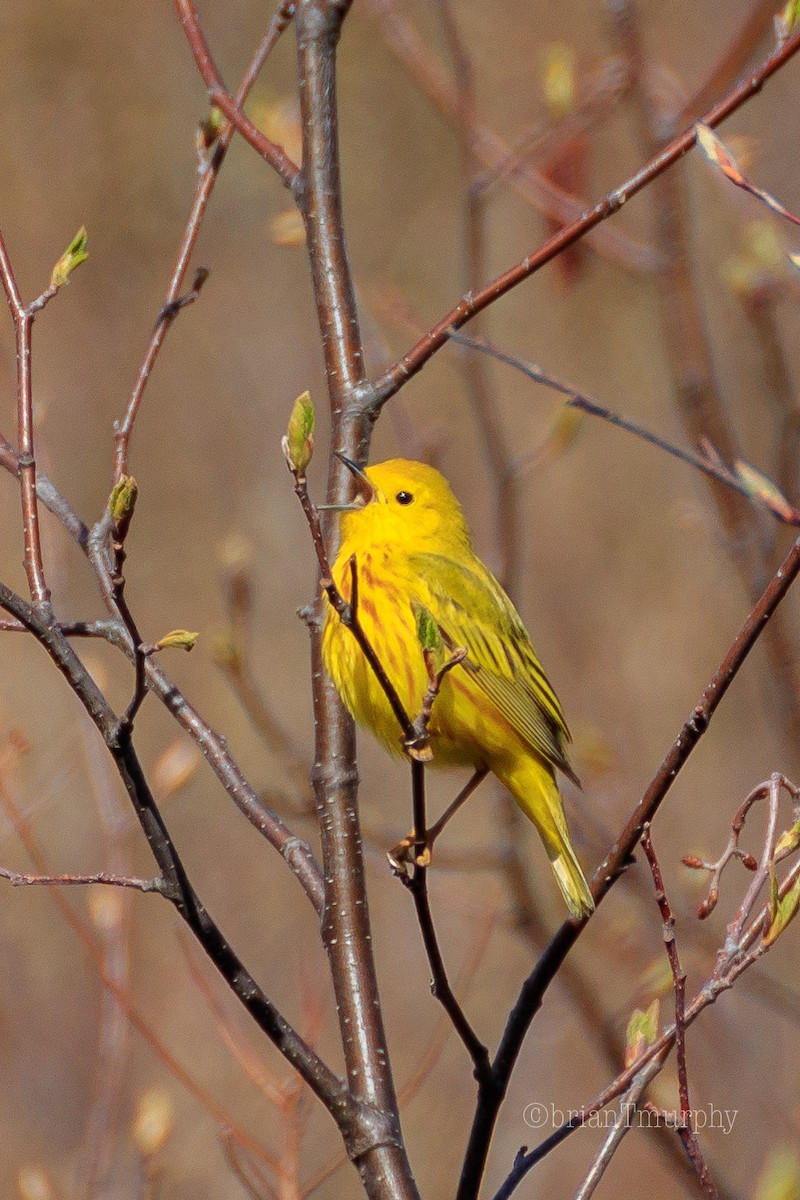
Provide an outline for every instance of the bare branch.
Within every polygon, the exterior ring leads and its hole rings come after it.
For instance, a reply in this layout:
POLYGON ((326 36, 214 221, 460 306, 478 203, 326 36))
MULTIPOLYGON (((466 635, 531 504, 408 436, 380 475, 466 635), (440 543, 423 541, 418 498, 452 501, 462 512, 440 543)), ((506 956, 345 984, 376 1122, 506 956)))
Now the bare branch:
POLYGON ((42 617, 37 608, 27 604, 0 583, 0 605, 28 627, 64 676, 105 740, 163 877, 165 893, 251 1016, 311 1087, 337 1122, 347 1145, 352 1147, 355 1130, 360 1121, 360 1108, 354 1104, 341 1081, 288 1023, 252 977, 211 918, 191 884, 167 830, 133 748, 130 725, 119 720, 55 623, 42 617))
MULTIPOLYGON (((324 670, 321 654, 321 605, 309 619, 316 735, 314 785, 320 824, 326 892, 322 936, 330 962, 348 1081, 355 1096, 370 1107, 370 1120, 362 1124, 362 1152, 357 1162, 366 1191, 376 1200, 390 1190, 397 1200, 413 1200, 418 1194, 400 1132, 399 1113, 379 1001, 360 834, 353 725, 324 670)), ((365 410, 371 395, 365 376, 361 336, 346 243, 339 162, 336 49, 349 3, 299 0, 295 16, 299 88, 303 133, 302 169, 293 189, 303 217, 329 392, 333 445, 356 461, 362 460, 368 447, 372 423, 365 410)), ((328 500, 336 504, 347 501, 352 482, 349 470, 335 455, 329 459, 328 500)))
MULTIPOLYGON (((175 0, 177 10, 199 72, 207 89, 210 104, 222 111, 227 119, 250 145, 273 167, 287 187, 292 187, 298 176, 298 167, 286 154, 284 150, 260 131, 241 110, 238 98, 234 99, 227 90, 214 62, 199 23, 199 19, 192 0, 175 0)), ((282 11, 287 10, 284 4, 282 11)))
POLYGON ((52 287, 27 309, 22 302, 11 263, 3 237, 0 231, 0 274, 14 325, 16 345, 17 382, 18 444, 17 470, 20 480, 24 542, 24 563, 31 599, 38 605, 45 606, 49 603, 50 592, 45 579, 40 536, 33 431, 33 422, 31 342, 33 324, 36 313, 58 289, 52 287))
MULTIPOLYGON (((470 337, 453 331, 448 337, 456 343, 488 355, 519 370, 529 378, 564 396, 566 405, 577 409, 625 431, 681 461, 756 504, 763 506, 781 523, 794 526, 800 524, 800 511, 778 492, 776 486, 737 458, 731 466, 727 464, 708 441, 701 442, 701 454, 677 446, 628 417, 614 411, 565 382, 557 379, 537 364, 500 349, 484 339, 470 337), (755 486, 756 478, 762 482, 760 487, 755 486)), ((515 470, 520 471, 526 466, 524 457, 515 470)))
POLYGON ((172 895, 163 878, 159 877, 149 878, 138 878, 116 875, 105 872, 83 875, 64 874, 58 875, 48 875, 21 873, 0 866, 0 877, 6 879, 14 886, 45 886, 86 885, 99 884, 132 889, 147 893, 156 892, 170 899, 177 898, 172 895))
MULTIPOLYGON (((175 317, 185 304, 196 298, 205 280, 202 267, 196 272, 192 288, 185 298, 180 296, 190 257, 194 249, 211 194, 234 133, 234 125, 227 120, 219 130, 213 153, 203 165, 167 292, 166 298, 158 317, 123 419, 117 428, 114 473, 115 483, 128 472, 129 443, 144 392, 165 337, 175 317)), ((284 0, 277 10, 238 87, 234 101, 236 112, 240 111, 260 70, 293 15, 294 4, 284 0)))
POLYGON ((675 919, 665 891, 661 869, 655 851, 648 822, 643 831, 641 842, 653 879, 656 900, 663 921, 663 938, 673 980, 675 1015, 674 1025, 680 1109, 679 1120, 680 1134, 688 1155, 701 1181, 706 1195, 715 1200, 720 1199, 704 1159, 693 1123, 689 1094, 685 1039, 686 1031, 686 1014, 685 1007, 686 975, 681 966, 675 935, 675 919))
MULTIPOLYGON (((588 1200, 593 1194, 625 1135, 632 1127, 631 1115, 636 1109, 649 1082, 660 1070, 662 1064, 655 1058, 644 1067, 634 1079, 620 1101, 617 1119, 593 1163, 589 1172, 575 1195, 575 1200, 588 1200)), ((501 1190, 494 1199, 501 1200, 512 1193, 501 1190)))
MULTIPOLYGON (((406 353, 374 383, 375 398, 371 410, 375 414, 446 342, 451 329, 458 329, 603 221, 617 212, 630 199, 676 162, 694 143, 694 126, 690 126, 675 138, 636 173, 596 203, 578 220, 566 226, 552 237, 537 251, 529 255, 477 291, 467 294, 406 353)), ((763 87, 764 83, 800 49, 800 29, 794 35, 765 59, 758 67, 703 116, 703 122, 713 128, 718 125, 763 87)))

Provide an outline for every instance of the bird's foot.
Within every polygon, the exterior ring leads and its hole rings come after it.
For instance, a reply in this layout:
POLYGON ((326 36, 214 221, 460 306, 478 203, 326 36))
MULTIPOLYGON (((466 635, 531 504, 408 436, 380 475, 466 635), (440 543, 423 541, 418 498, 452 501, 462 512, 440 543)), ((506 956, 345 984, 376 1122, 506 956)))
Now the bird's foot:
POLYGON ((409 867, 426 868, 430 865, 432 858, 432 841, 421 841, 413 830, 387 853, 387 857, 393 873, 405 881, 409 879, 409 867))

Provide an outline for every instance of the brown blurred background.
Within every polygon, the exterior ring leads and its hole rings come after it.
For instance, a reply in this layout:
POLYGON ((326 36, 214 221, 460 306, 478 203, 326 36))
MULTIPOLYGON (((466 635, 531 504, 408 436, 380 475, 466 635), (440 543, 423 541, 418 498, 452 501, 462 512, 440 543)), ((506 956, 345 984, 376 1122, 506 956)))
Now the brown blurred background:
MULTIPOLYGON (((256 734, 214 660, 233 557, 253 575, 250 665, 271 707, 312 762, 307 636, 295 610, 313 596, 313 554, 278 446, 292 399, 309 387, 321 422, 311 484, 321 498, 327 445, 321 357, 304 248, 277 244, 274 220, 290 206, 287 191, 249 148, 235 141, 215 192, 193 263, 211 269, 207 288, 171 331, 146 394, 131 453, 141 493, 129 544, 128 598, 147 639, 179 626, 202 631, 196 652, 164 662, 266 795, 298 791, 292 775, 256 734)), ((44 289, 54 262, 81 223, 89 229, 90 261, 36 323, 34 372, 40 463, 87 521, 97 519, 109 493, 113 421, 122 414, 163 295, 196 180, 195 125, 205 115, 204 94, 170 3, 1 2, 0 222, 26 298, 44 289)), ((507 367, 489 363, 492 398, 513 452, 534 462, 518 479, 522 527, 516 600, 570 718, 584 794, 566 794, 582 860, 593 867, 636 802, 750 608, 706 482, 673 459, 589 419, 563 447, 556 398, 507 367)), ((102 944, 135 1008, 194 1080, 228 1114, 211 1113, 104 995, 95 966, 46 890, 4 888, 0 934, 0 1191, 3 1195, 128 1197, 150 1192, 176 1200, 233 1199, 247 1194, 225 1157, 221 1128, 229 1121, 278 1155, 287 1147, 279 1111, 236 1063, 180 945, 172 910, 156 897, 60 893, 102 944), (133 1123, 147 1095, 153 1120, 165 1103, 164 1140, 145 1166, 133 1123)), ((356 0, 340 51, 344 200, 370 365, 376 373, 454 303, 464 286, 462 171, 457 137, 388 48, 370 2, 356 0)), ((655 207, 646 191, 587 244, 570 275, 556 262, 493 307, 487 325, 492 338, 676 441, 685 442, 670 381, 654 272, 655 207)), ((205 902, 266 990, 339 1066, 327 972, 310 909, 289 873, 237 811, 155 699, 147 700, 138 725, 140 750, 160 789, 171 830, 205 902)), ((36 831, 53 871, 152 870, 150 858, 92 728, 42 652, 21 635, 2 636, 0 866, 29 869, 10 806, 36 831)), ((710 1162, 735 1195, 758 1195, 756 1179, 798 1135, 796 929, 689 1033, 694 1106, 737 1111, 733 1133, 703 1135, 710 1162)), ((770 772, 799 770, 771 661, 760 644, 660 813, 653 832, 675 908, 690 992, 705 979, 747 878, 732 867, 717 913, 702 927, 693 918, 704 880, 679 865, 683 854, 717 855, 738 802, 770 772)), ((681 169, 688 193, 691 260, 723 398, 746 459, 775 476, 786 429, 767 379, 758 324, 730 287, 731 268, 767 271, 753 245, 792 244, 784 228, 692 155, 681 169)), ((604 4, 453 0, 452 11, 474 61, 479 119, 511 145, 548 117, 542 69, 554 41, 574 53, 577 96, 618 47, 604 4)), ((456 852, 502 848, 506 807, 486 785, 451 829, 431 891, 447 959, 478 1032, 493 1046, 535 949, 514 926, 510 889, 498 871, 451 869, 456 852)), ((399 1086, 413 1076, 442 1028, 409 898, 389 876, 382 854, 411 824, 407 772, 361 738, 363 817, 372 836, 370 888, 384 1005, 399 1086)), ((442 352, 389 406, 374 435, 373 458, 433 454, 464 503, 482 556, 499 567, 494 489, 456 351, 442 352)), ((615 1074, 569 988, 555 985, 528 1039, 493 1149, 489 1183, 499 1184, 519 1147, 551 1132, 525 1125, 526 1104, 576 1108, 615 1074)), ((633 1008, 648 1004, 664 985, 660 925, 643 863, 611 895, 574 957, 586 990, 619 1040, 633 1008)), ((676 108, 701 84, 752 4, 640 2, 638 9, 651 92, 676 108)), ((472 1111, 470 1066, 453 1036, 403 1112, 411 1158, 426 1196, 451 1195, 472 1111)), ((797 63, 791 64, 723 128, 755 178, 797 210, 797 63)), ((622 181, 644 161, 635 103, 618 101, 561 163, 587 203, 622 181)), ((505 181, 487 193, 487 277, 541 244, 551 228, 538 208, 505 181)), ((207 0, 200 16, 225 80, 233 87, 265 27, 269 5, 207 0)), ((72 618, 102 615, 86 561, 48 516, 44 547, 59 614, 72 618)), ((645 1172, 653 1195, 687 1195, 649 1132, 631 1133, 598 1194, 640 1195, 645 1172)), ((291 135, 295 69, 290 29, 252 93, 252 117, 291 135)), ((520 1195, 573 1195, 600 1137, 589 1130, 574 1136, 525 1182, 520 1195)), ((249 1057, 281 1085, 289 1072, 202 962, 206 987, 249 1057)), ((17 485, 3 475, 0 577, 24 591, 17 485)), ((778 262, 767 303, 786 356, 797 343, 796 286, 778 262)), ((334 1127, 315 1109, 300 1149, 304 1183, 339 1153, 334 1127)), ((543 928, 554 929, 562 914, 539 843, 521 830, 543 928)), ((449 74, 451 66, 436 6, 403 0, 402 11, 449 74)), ((7 318, 0 328, 0 431, 14 439, 13 339, 7 318)), ((121 657, 86 642, 81 647, 120 705, 132 684, 121 657)), ((345 1166, 318 1189, 320 1198, 358 1195, 356 1175, 345 1166)), ((452 776, 430 782, 437 810, 454 794, 452 776)), ((652 1094, 669 1106, 677 1097, 670 1067, 652 1094)), ((765 520, 774 558, 790 539, 765 520)), ((797 604, 790 596, 784 617, 794 651, 797 604)), ((768 21, 751 60, 768 52, 768 21)), ((758 817, 747 846, 760 847, 758 817)))

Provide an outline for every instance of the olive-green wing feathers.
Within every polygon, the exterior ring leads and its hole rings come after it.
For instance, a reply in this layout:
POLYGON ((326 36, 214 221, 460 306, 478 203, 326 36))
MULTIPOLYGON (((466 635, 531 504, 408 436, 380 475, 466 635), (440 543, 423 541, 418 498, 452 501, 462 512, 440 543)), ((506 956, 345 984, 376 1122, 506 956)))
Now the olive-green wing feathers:
POLYGON ((561 706, 537 659, 526 630, 511 602, 497 581, 477 558, 467 565, 447 556, 421 552, 411 555, 409 565, 417 577, 419 593, 427 589, 446 645, 450 648, 465 647, 468 653, 463 665, 517 733, 540 755, 578 783, 567 757, 566 748, 570 736, 561 706))

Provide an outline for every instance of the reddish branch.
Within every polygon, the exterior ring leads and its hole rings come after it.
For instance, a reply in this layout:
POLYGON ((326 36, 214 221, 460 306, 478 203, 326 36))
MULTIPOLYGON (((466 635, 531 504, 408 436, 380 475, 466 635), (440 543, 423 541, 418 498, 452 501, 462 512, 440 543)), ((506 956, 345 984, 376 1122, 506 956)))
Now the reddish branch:
MULTIPOLYGON (((116 450, 114 468, 114 483, 127 473, 130 440, 143 395, 165 337, 173 321, 186 302, 195 298, 206 278, 201 269, 196 273, 192 288, 186 297, 180 297, 190 257, 194 249, 209 200, 235 130, 234 122, 227 120, 221 127, 211 153, 203 162, 192 205, 178 252, 164 303, 155 324, 149 345, 122 421, 116 430, 116 450)), ((260 70, 293 15, 294 3, 283 2, 278 8, 263 39, 242 78, 233 101, 235 112, 239 114, 260 70)), ((196 14, 190 4, 187 19, 186 33, 197 24, 196 14)))
MULTIPOLYGON (((446 342, 450 331, 461 327, 473 317, 530 276, 602 222, 620 210, 625 203, 670 167, 692 147, 695 135, 693 124, 674 139, 634 175, 605 196, 579 219, 564 227, 540 248, 475 292, 468 293, 407 352, 376 381, 374 387, 375 397, 370 411, 375 415, 406 381, 419 371, 446 342)), ((713 128, 717 126, 760 90, 763 86, 800 48, 800 30, 771 54, 748 76, 702 117, 703 122, 713 128)))
POLYGON ((22 301, 2 234, 0 232, 0 274, 14 325, 16 345, 17 381, 18 443, 17 471, 20 481, 24 543, 24 557, 23 562, 32 601, 39 606, 47 606, 51 596, 45 580, 40 537, 33 430, 33 421, 31 340, 33 324, 37 312, 56 294, 57 288, 52 285, 32 304, 25 306, 22 301))
POLYGON ((701 1182, 706 1195, 715 1200, 719 1200, 718 1193, 705 1162, 693 1124, 689 1093, 686 1053, 686 975, 681 965, 675 934, 675 919, 665 889, 661 869, 652 841, 649 821, 645 826, 641 840, 641 845, 651 871, 655 892, 655 897, 663 923, 663 939, 673 981, 675 1042, 679 1095, 680 1117, 677 1129, 688 1156, 701 1182))
MULTIPOLYGON (((298 168, 281 147, 263 134, 241 110, 244 97, 231 97, 215 65, 205 38, 200 27, 196 10, 191 0, 176 0, 176 7, 199 72, 206 86, 210 104, 219 109, 241 135, 277 172, 287 187, 291 187, 298 177, 298 168)), ((284 26, 293 5, 283 4, 278 12, 284 26)))
MULTIPOLYGON (((691 214, 685 172, 677 168, 662 175, 648 193, 655 217, 656 242, 665 264, 655 290, 674 401, 687 436, 696 447, 710 441, 724 468, 740 457, 736 435, 721 388, 693 267, 695 251, 691 238, 691 214)), ((728 488, 711 481, 710 492, 725 538, 727 552, 741 579, 751 604, 755 603, 771 570, 770 548, 757 514, 728 488)), ((631 92, 641 153, 657 158, 665 139, 665 116, 651 94, 646 50, 635 0, 615 0, 615 15, 618 40, 630 66, 631 92)), ((780 616, 766 632, 765 642, 779 696, 785 735, 793 744, 800 735, 800 684, 791 634, 780 616)))

